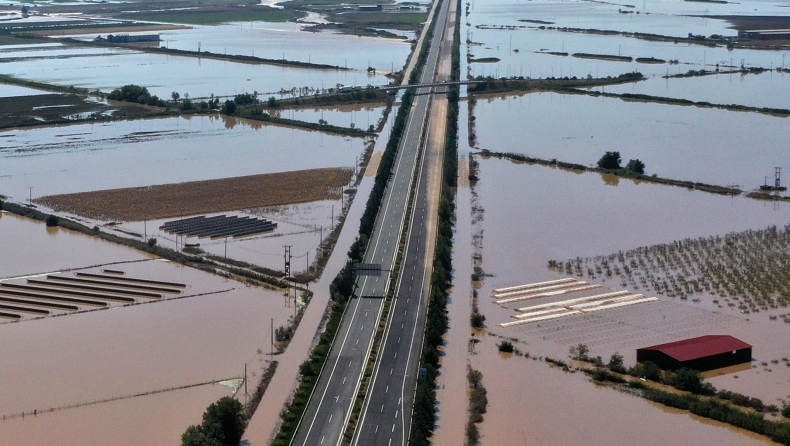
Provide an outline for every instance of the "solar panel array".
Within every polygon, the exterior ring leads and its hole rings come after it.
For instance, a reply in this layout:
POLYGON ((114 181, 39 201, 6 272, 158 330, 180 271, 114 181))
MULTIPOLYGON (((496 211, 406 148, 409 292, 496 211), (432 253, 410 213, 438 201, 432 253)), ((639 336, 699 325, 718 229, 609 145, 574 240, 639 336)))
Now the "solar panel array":
POLYGON ((79 272, 72 276, 57 274, 46 275, 46 281, 41 278, 28 278, 25 283, 14 283, 4 282, 0 283, 0 319, 20 320, 24 317, 39 317, 66 312, 73 312, 90 309, 107 308, 113 305, 124 305, 165 298, 166 294, 179 295, 187 285, 180 283, 148 280, 129 277, 120 277, 124 272, 113 270, 103 270, 103 274, 96 274, 79 272))
POLYGON ((257 219, 257 218, 220 215, 211 217, 201 216, 165 222, 159 229, 172 234, 182 235, 201 238, 205 237, 216 238, 231 236, 236 238, 258 234, 272 231, 277 228, 277 224, 265 219, 257 219))

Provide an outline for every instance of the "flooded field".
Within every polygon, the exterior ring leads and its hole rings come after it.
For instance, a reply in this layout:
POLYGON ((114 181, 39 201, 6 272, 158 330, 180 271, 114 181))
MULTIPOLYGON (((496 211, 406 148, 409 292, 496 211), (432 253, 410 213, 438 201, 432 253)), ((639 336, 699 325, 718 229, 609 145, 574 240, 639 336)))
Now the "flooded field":
POLYGON ((52 228, 46 227, 45 223, 32 220, 4 211, 0 213, 0 242, 5 252, 18 253, 13 260, 6 255, 0 261, 0 279, 30 274, 56 271, 70 268, 104 264, 120 261, 124 262, 149 259, 147 255, 133 249, 110 244, 94 238, 58 227, 52 228), (46 256, 38 254, 47 252, 46 256))
MULTIPOLYGON (((757 1, 725 4, 663 1, 630 5, 602 3, 531 2, 527 5, 516 1, 505 1, 492 4, 470 2, 462 54, 471 54, 473 59, 490 59, 485 63, 471 63, 462 59, 462 71, 474 76, 491 76, 498 77, 521 76, 536 78, 557 77, 616 76, 626 72, 639 71, 649 78, 703 69, 752 67, 775 68, 785 66, 785 51, 776 51, 726 47, 724 43, 712 47, 683 42, 642 40, 622 35, 605 35, 590 33, 595 30, 648 33, 663 36, 686 38, 690 34, 706 36, 714 35, 737 36, 737 31, 726 21, 692 16, 711 14, 785 15, 784 11, 775 5, 757 1), (631 62, 613 61, 572 57, 573 53, 586 53, 633 57, 631 62), (546 29, 540 27, 569 27, 589 31, 585 33, 546 29), (639 63, 636 58, 659 58, 661 63, 639 63), (567 54, 562 56, 550 52, 567 54)), ((789 78, 776 76, 745 81, 749 84, 729 84, 709 78, 664 80, 655 79, 637 84, 634 88, 636 92, 688 99, 766 107, 785 107, 787 97, 780 92, 789 78)), ((630 84, 606 91, 632 92, 630 84)))
MULTIPOLYGON (((371 105, 357 104, 352 105, 345 105, 341 107, 324 107, 306 108, 290 110, 284 110, 280 112, 280 117, 311 122, 318 122, 322 119, 331 125, 346 127, 353 127, 367 129, 372 125, 376 128, 381 120, 385 106, 376 104, 371 105)), ((386 140, 381 135, 379 139, 386 140)))
POLYGON ((751 228, 758 229, 774 224, 785 225, 790 215, 790 206, 768 204, 744 198, 723 197, 671 187, 621 181, 616 185, 597 174, 573 174, 554 169, 491 159, 481 161, 480 180, 476 188, 484 218, 477 230, 483 229, 482 267, 488 275, 479 291, 481 312, 486 315, 489 332, 508 337, 517 337, 526 343, 521 349, 533 354, 564 358, 570 346, 585 342, 593 354, 607 358, 616 351, 624 355, 628 364, 635 363, 635 348, 706 334, 729 333, 754 345, 755 369, 710 379, 715 386, 759 397, 769 404, 781 405, 776 398, 788 398, 785 384, 790 377, 790 369, 782 364, 768 367, 759 364, 789 355, 786 347, 770 340, 787 335, 787 324, 768 319, 770 315, 785 312, 781 309, 743 316, 738 309, 720 308, 708 301, 697 303, 659 296, 660 301, 597 312, 582 316, 575 315, 509 328, 496 327, 498 323, 509 322, 515 308, 621 290, 618 280, 594 279, 603 288, 548 298, 542 298, 500 306, 490 298, 493 289, 567 277, 546 268, 547 259, 585 257, 590 252, 611 252, 691 237, 714 235, 751 228), (502 190, 529 190, 516 202, 501 199, 502 190), (514 246, 513 238, 526 242, 514 246))
POLYGON ((607 388, 594 385, 581 373, 567 374, 540 361, 518 357, 507 357, 497 351, 495 344, 498 339, 485 336, 470 359, 471 366, 483 373, 482 383, 487 388, 489 404, 483 422, 479 425, 482 445, 511 444, 631 444, 634 440, 634 430, 622 426, 638 426, 639 444, 710 444, 733 445, 763 445, 774 444, 766 438, 716 422, 671 409, 607 388))
POLYGON ((402 69, 412 47, 408 42, 391 39, 361 37, 339 34, 314 33, 302 31, 304 25, 293 23, 244 22, 246 23, 231 23, 214 26, 197 26, 190 29, 161 32, 161 39, 168 48, 196 51, 199 45, 201 50, 221 54, 234 54, 272 59, 285 59, 295 61, 341 66, 363 71, 370 67, 385 73, 402 69))
POLYGON ((738 185, 745 190, 755 189, 764 182, 764 176, 773 174, 773 166, 781 166, 785 157, 783 141, 790 137, 790 123, 787 119, 760 114, 626 101, 616 99, 549 93, 535 93, 518 96, 479 98, 475 111, 478 147, 495 151, 523 153, 535 157, 592 165, 607 151, 620 151, 624 165, 630 159, 640 159, 646 164, 645 172, 668 178, 722 185, 738 185), (526 141, 511 139, 512 134, 525 135, 526 141))
MULTIPOLYGON (((787 108, 790 100, 790 73, 767 72, 759 75, 721 74, 701 77, 665 79, 660 76, 653 77, 645 81, 626 85, 615 85, 595 90, 601 90, 611 93, 632 93, 709 102, 717 104, 736 104, 754 107, 787 108)), ((711 66, 705 69, 712 70, 711 66)))
POLYGON ((284 89, 290 96, 292 88, 334 88, 336 84, 351 85, 386 85, 388 81, 383 72, 367 74, 366 67, 358 67, 354 70, 319 70, 258 64, 239 63, 219 60, 156 54, 111 48, 96 48, 72 46, 39 48, 35 45, 0 55, 0 61, 6 74, 29 80, 109 92, 126 84, 134 84, 147 87, 150 93, 169 100, 172 91, 195 98, 216 95, 234 95, 247 92, 278 93, 284 89), (53 69, 48 64, 57 59, 57 67, 53 69))
MULTIPOLYGON (((0 387, 0 411, 6 418, 1 429, 15 433, 11 436, 3 435, 2 444, 19 444, 13 440, 35 428, 37 438, 45 439, 57 434, 61 441, 75 442, 87 435, 127 444, 131 421, 151 420, 147 433, 156 444, 175 444, 187 425, 197 423, 206 405, 213 400, 230 393, 230 389, 201 383, 242 377, 247 363, 250 382, 257 382, 268 360, 270 321, 277 327, 285 325, 293 310, 279 293, 249 286, 169 262, 153 260, 129 263, 128 249, 97 241, 107 253, 102 260, 102 249, 87 249, 83 239, 81 245, 69 247, 67 266, 82 268, 100 262, 116 261, 111 267, 131 277, 185 283, 183 298, 68 315, 0 324, 0 336, 9 344, 1 360, 6 380, 0 387), (191 385, 198 387, 70 409, 56 408, 191 385), (79 423, 79 429, 62 430, 62 424, 98 411, 108 423, 79 423), (39 415, 21 420, 19 414, 36 410, 39 415), (171 414, 166 417, 154 417, 163 410, 171 414), (81 251, 86 260, 78 262, 81 251)), ((27 275, 51 271, 44 265, 25 260, 56 255, 63 239, 82 238, 66 231, 53 235, 37 224, 4 213, 0 223, 14 222, 41 230, 24 238, 28 245, 38 243, 41 249, 19 249, 4 256, 0 269, 27 275)), ((79 272, 102 274, 100 268, 92 267, 79 272)), ((23 235, 27 227, 15 232, 23 235)), ((14 234, 3 229, 1 235, 14 234)))
POLYGON ((24 87, 21 86, 4 84, 0 83, 0 97, 14 97, 18 96, 39 95, 47 94, 47 92, 40 90, 24 87))
POLYGON ((134 187, 324 167, 352 167, 364 151, 363 140, 221 116, 193 116, 189 117, 117 122, 109 124, 91 124, 0 132, 3 172, 0 178, 0 193, 20 202, 29 197, 31 185, 35 196, 127 187, 134 187))

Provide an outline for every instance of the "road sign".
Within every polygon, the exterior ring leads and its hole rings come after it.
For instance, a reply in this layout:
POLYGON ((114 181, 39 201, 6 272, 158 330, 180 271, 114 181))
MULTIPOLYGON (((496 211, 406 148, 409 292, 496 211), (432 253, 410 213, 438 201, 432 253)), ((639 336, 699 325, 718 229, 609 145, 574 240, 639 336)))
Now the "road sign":
POLYGON ((358 263, 354 265, 358 276, 380 276, 382 271, 381 264, 358 263))

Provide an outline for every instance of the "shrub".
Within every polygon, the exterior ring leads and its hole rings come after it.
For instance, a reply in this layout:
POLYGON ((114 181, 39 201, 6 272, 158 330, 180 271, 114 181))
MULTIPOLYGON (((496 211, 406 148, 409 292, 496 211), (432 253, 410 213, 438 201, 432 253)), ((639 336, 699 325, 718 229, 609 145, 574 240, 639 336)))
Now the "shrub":
POLYGON ((790 418, 790 405, 786 405, 782 410, 782 415, 787 418, 790 418))
POLYGON ((630 159, 626 166, 626 169, 630 171, 635 173, 644 174, 644 171, 645 165, 641 160, 637 159, 630 159))
POLYGON ((598 167, 604 169, 620 169, 621 157, 618 151, 611 152, 607 151, 599 160, 597 163, 598 167))
POLYGON ((607 366, 611 371, 618 373, 626 373, 626 369, 624 366, 624 360, 623 356, 616 352, 610 357, 610 360, 607 366))
POLYGON ((484 323, 486 319, 485 315, 476 312, 471 315, 471 326, 474 328, 481 329, 485 327, 484 323))
POLYGON ((505 340, 503 340, 499 345, 498 343, 498 348, 500 352, 509 353, 513 353, 514 351, 514 346, 512 342, 505 340))
POLYGON ((57 227, 59 224, 59 218, 56 216, 52 215, 48 215, 46 218, 46 226, 49 227, 57 227))

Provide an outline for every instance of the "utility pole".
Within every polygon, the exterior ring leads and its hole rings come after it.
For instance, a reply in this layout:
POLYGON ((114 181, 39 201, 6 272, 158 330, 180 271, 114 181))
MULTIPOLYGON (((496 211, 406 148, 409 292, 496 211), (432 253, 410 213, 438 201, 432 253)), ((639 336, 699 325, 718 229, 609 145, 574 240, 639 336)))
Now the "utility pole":
POLYGON ((226 259, 227 257, 227 236, 225 236, 224 251, 224 255, 226 259))
POLYGON ((244 380, 245 388, 245 405, 246 407, 248 396, 249 396, 248 392, 247 379, 247 364, 245 363, 245 376, 244 380))
POLYGON ((273 361, 273 357, 274 337, 274 333, 273 322, 273 318, 271 318, 271 341, 270 345, 271 347, 271 351, 270 355, 273 361))
POLYGON ((32 190, 33 186, 29 187, 29 205, 32 206, 32 190))

